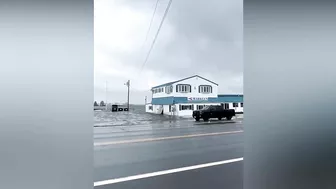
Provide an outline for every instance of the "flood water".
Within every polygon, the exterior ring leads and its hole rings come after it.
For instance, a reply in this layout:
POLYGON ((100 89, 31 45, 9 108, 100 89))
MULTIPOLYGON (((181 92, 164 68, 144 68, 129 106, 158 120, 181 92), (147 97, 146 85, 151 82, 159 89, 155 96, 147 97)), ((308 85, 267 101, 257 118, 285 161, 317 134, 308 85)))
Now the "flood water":
POLYGON ((148 125, 160 123, 165 123, 178 122, 184 120, 192 120, 192 118, 183 118, 175 117, 164 115, 159 115, 147 113, 145 111, 145 106, 143 105, 132 105, 134 106, 130 106, 130 111, 128 112, 117 112, 95 111, 94 114, 94 126, 97 127, 102 127, 125 126, 148 125))

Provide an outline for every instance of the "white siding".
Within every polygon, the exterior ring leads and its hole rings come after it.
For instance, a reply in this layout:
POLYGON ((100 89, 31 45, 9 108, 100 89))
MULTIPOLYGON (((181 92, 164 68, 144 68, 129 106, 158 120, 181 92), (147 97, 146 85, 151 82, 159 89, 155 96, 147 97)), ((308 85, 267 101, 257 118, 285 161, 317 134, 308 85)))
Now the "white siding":
POLYGON ((198 77, 194 77, 189 79, 176 83, 173 84, 174 89, 172 94, 176 97, 209 97, 217 97, 218 90, 218 86, 214 84, 213 83, 198 77), (187 84, 191 85, 192 92, 190 93, 182 93, 176 92, 176 85, 178 85, 179 84, 187 84), (210 85, 212 88, 212 93, 207 94, 199 93, 199 89, 197 88, 201 85, 210 85))
MULTIPOLYGON (((192 118, 192 114, 193 110, 181 110, 179 109, 179 105, 191 105, 191 104, 185 104, 181 103, 183 104, 178 104, 176 105, 178 110, 177 112, 177 116, 186 117, 192 118)), ((194 103, 196 104, 192 104, 194 106, 194 110, 197 110, 197 105, 220 105, 220 103, 194 103)))
MULTIPOLYGON (((176 111, 174 112, 169 112, 169 105, 155 105, 147 104, 146 107, 146 112, 148 113, 161 114, 162 109, 163 107, 163 111, 164 115, 173 115, 183 117, 187 117, 192 118, 192 111, 194 110, 181 110, 179 109, 179 105, 192 105, 187 103, 185 104, 176 104, 176 111), (153 106, 153 110, 149 110, 149 106, 153 106)), ((229 105, 229 109, 235 109, 236 112, 243 112, 243 107, 241 107, 240 102, 238 105, 240 106, 236 107, 233 107, 233 103, 228 103, 229 105)), ((220 103, 196 103, 194 104, 193 105, 195 110, 197 109, 197 105, 220 105, 220 103)))
POLYGON ((154 113, 153 109, 151 110, 149 109, 150 105, 152 107, 154 106, 151 104, 146 104, 145 107, 145 111, 148 113, 154 113))
POLYGON ((173 92, 169 94, 168 95, 165 91, 165 87, 162 88, 164 88, 164 92, 158 93, 153 94, 153 98, 167 97, 171 96, 180 97, 215 97, 216 99, 218 92, 218 86, 210 82, 199 77, 193 77, 189 79, 188 79, 172 84, 173 86, 173 92), (180 93, 176 92, 176 85, 178 85, 179 84, 186 84, 191 85, 191 93, 180 93), (199 93, 199 89, 197 88, 201 85, 210 85, 212 88, 212 93, 205 94, 201 93, 199 93))
POLYGON ((165 115, 177 115, 175 111, 175 114, 173 112, 169 112, 169 105, 158 105, 146 104, 146 112, 148 113, 161 114, 163 108, 163 114, 165 115), (153 107, 152 110, 149 110, 150 105, 151 106, 153 107))
POLYGON ((235 112, 243 112, 243 107, 241 107, 241 103, 239 101, 238 106, 239 107, 233 107, 233 103, 229 103, 231 104, 230 108, 235 110, 235 112))
POLYGON ((172 94, 174 93, 167 94, 165 90, 165 87, 162 87, 164 91, 160 93, 155 93, 153 94, 153 98, 167 97, 172 96, 174 96, 172 94))

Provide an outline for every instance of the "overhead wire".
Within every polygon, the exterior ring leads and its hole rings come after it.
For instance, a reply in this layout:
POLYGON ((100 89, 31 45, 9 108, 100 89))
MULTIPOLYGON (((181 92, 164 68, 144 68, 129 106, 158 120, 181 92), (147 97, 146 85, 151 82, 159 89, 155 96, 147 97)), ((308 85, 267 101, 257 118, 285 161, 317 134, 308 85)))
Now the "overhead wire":
POLYGON ((155 43, 159 34, 166 17, 168 13, 170 6, 172 2, 172 0, 169 0, 168 4, 166 8, 163 16, 160 23, 159 27, 153 40, 151 44, 151 46, 146 56, 145 60, 142 65, 141 69, 139 73, 141 74, 144 67, 147 62, 152 50, 155 43))
POLYGON ((147 31, 145 40, 143 45, 143 47, 146 42, 148 38, 149 33, 151 29, 152 25, 155 15, 159 1, 160 0, 156 0, 155 8, 154 9, 150 22, 149 27, 147 31))

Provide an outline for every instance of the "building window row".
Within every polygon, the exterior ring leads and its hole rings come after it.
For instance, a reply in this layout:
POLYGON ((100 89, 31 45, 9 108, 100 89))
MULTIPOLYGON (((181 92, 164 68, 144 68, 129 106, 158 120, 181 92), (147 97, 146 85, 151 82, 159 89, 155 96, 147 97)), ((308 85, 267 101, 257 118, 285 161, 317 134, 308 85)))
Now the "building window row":
POLYGON ((179 105, 179 110, 194 110, 194 106, 192 105, 179 105))
MULTIPOLYGON (((186 110, 200 110, 207 106, 210 106, 208 105, 196 105, 196 103, 194 107, 194 104, 190 104, 186 105, 179 104, 178 109, 179 111, 186 110)), ((176 110, 173 110, 175 106, 169 105, 169 112, 172 112, 176 110)), ((232 103, 233 105, 233 107, 239 107, 239 103, 232 103)), ((148 109, 151 111, 153 111, 153 106, 149 106, 148 109)), ((227 105, 227 108, 229 108, 229 103, 225 103, 224 105, 227 105)), ((243 107, 243 103, 240 103, 240 107, 243 107)))
POLYGON ((158 88, 153 89, 153 94, 160 93, 164 92, 164 88, 162 87, 158 88))
MULTIPOLYGON (((239 107, 239 104, 237 103, 233 103, 233 107, 239 107)), ((240 103, 240 107, 243 107, 243 103, 240 103)))
MULTIPOLYGON (((179 105, 179 109, 180 111, 183 110, 194 110, 194 105, 192 104, 190 105, 179 105)), ((196 110, 200 110, 209 105, 195 105, 196 110)), ((239 107, 239 103, 232 103, 233 105, 233 107, 239 107)), ((226 103, 227 107, 228 109, 229 107, 229 103, 226 103)), ((240 103, 240 107, 243 107, 243 103, 240 103)))
MULTIPOLYGON (((177 85, 176 86, 176 92, 183 93, 191 93, 191 85, 183 84, 179 84, 177 85)), ((200 85, 198 90, 200 94, 201 93, 212 93, 212 86, 208 85, 200 85)))
MULTIPOLYGON (((191 85, 185 84, 179 84, 177 85, 176 86, 176 92, 181 93, 190 93, 192 92, 192 88, 191 85)), ((161 87, 153 89, 153 94, 165 92, 165 93, 169 94, 173 92, 173 86, 171 85, 165 87, 161 87)), ((198 88, 198 92, 201 93, 206 93, 204 94, 212 93, 212 86, 208 85, 200 85, 198 88)))

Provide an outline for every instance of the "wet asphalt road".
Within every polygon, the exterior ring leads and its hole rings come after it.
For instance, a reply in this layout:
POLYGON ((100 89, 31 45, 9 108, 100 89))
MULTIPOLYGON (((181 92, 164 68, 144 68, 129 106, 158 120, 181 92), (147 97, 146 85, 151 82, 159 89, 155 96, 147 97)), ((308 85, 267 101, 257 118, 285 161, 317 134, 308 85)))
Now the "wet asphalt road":
MULTIPOLYGON (((166 170, 220 161, 243 157, 243 132, 239 133, 228 133, 234 131, 242 131, 243 127, 242 122, 238 120, 234 121, 211 121, 208 123, 185 120, 178 123, 170 123, 129 127, 95 128, 94 140, 96 145, 95 148, 95 169, 94 182, 100 181, 166 170), (122 144, 115 144, 103 146, 98 144, 111 141, 130 141, 122 144), (224 132, 228 134, 222 134, 210 136, 199 136, 199 134, 218 133, 224 132), (153 141, 142 141, 145 139, 152 139, 155 138, 163 138, 163 140, 153 141), (179 136, 182 138, 169 139, 165 139, 165 137, 179 136), (187 138, 184 136, 192 136, 187 138)), ((243 161, 237 162, 181 172, 134 180, 100 186, 96 186, 95 189, 130 188, 150 189, 154 188, 225 188, 234 189, 243 188, 243 161)))

